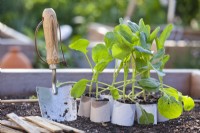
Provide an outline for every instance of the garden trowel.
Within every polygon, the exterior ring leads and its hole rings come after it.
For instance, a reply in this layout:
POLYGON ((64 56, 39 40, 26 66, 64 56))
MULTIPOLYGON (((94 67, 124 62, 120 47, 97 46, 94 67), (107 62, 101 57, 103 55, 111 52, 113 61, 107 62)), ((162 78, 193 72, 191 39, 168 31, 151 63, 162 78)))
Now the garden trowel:
MULTIPOLYGON (((35 36, 35 44, 37 53, 41 60, 48 63, 49 67, 52 71, 52 88, 38 87, 36 88, 37 96, 38 94, 39 104, 40 108, 42 117, 48 118, 48 119, 60 122, 63 121, 71 121, 76 119, 77 117, 77 109, 76 102, 70 95, 70 91, 72 87, 72 85, 68 84, 60 87, 56 87, 56 66, 59 62, 58 47, 58 37, 57 30, 59 26, 57 20, 56 14, 52 8, 46 8, 43 12, 42 17, 43 19, 39 24, 36 29, 35 36), (43 23, 43 26, 44 34, 46 45, 46 61, 43 59, 41 57, 38 50, 37 49, 37 43, 36 34, 39 28, 43 23)), ((61 49, 62 51, 62 46, 61 49)))

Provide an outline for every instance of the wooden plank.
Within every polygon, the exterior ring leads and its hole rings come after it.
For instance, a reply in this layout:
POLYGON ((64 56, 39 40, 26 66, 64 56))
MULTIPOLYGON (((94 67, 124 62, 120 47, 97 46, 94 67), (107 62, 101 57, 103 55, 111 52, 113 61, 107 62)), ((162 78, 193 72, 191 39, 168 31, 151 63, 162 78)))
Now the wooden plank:
MULTIPOLYGON (((51 87, 51 84, 49 84, 51 81, 51 70, 45 69, 26 69, 28 70, 22 69, 0 69, 1 74, 0 75, 0 83, 1 87, 0 92, 0 97, 9 96, 14 96, 18 95, 23 96, 31 95, 35 94, 35 87, 39 85, 47 87, 51 87), (24 79, 26 79, 26 84, 24 84, 24 79), (11 84, 10 83, 12 82, 15 81, 15 83, 11 84), (8 91, 8 90, 12 90, 13 91, 8 91)), ((164 78, 164 83, 169 85, 172 86, 185 94, 189 93, 191 72, 195 70, 191 69, 187 70, 183 69, 180 70, 176 69, 167 69, 163 71, 167 74, 164 78)), ((76 81, 80 79, 81 78, 91 78, 92 72, 90 69, 58 69, 57 72, 57 77, 58 79, 62 79, 62 81, 76 81), (71 76, 66 76, 66 75, 70 75, 71 76)), ((105 69, 105 70, 98 79, 103 82, 108 84, 112 83, 113 71, 115 70, 111 69, 105 69)), ((118 81, 123 80, 123 74, 121 71, 118 76, 118 81)), ((156 78, 157 78, 157 76, 155 72, 151 72, 152 76, 156 78)), ((131 84, 130 86, 126 86, 131 88, 131 84)), ((131 72, 130 75, 128 76, 131 76, 131 72)))
POLYGON ((0 133, 24 133, 22 132, 17 130, 4 126, 0 124, 0 133))
POLYGON ((28 119, 27 120, 32 122, 44 128, 49 130, 49 131, 57 133, 58 132, 62 132, 63 130, 59 127, 55 125, 51 124, 48 122, 44 120, 40 117, 36 116, 29 116, 24 118, 28 119))
POLYGON ((86 133, 84 131, 71 127, 63 124, 52 121, 45 118, 41 118, 48 122, 61 128, 65 131, 68 132, 72 131, 76 133, 86 133))
POLYGON ((199 83, 200 79, 200 71, 198 70, 199 71, 194 71, 192 72, 191 81, 190 96, 194 98, 199 99, 200 97, 200 81, 199 83))
POLYGON ((31 103, 38 102, 38 99, 14 99, 10 100, 0 100, 0 103, 22 103, 27 102, 31 103))
MULTIPOLYGON (((0 124, 4 125, 5 123, 5 126, 9 126, 9 127, 23 130, 23 128, 22 128, 15 123, 10 120, 11 121, 2 120, 3 122, 0 121, 0 124)), ((42 133, 52 133, 50 131, 39 126, 35 124, 30 122, 31 121, 27 121, 24 117, 19 117, 23 120, 24 120, 29 124, 33 126, 37 129, 42 133)))
POLYGON ((29 124, 25 121, 23 120, 15 114, 13 113, 9 113, 11 114, 7 114, 8 119, 9 118, 24 129, 26 131, 29 133, 40 133, 40 131, 38 130, 33 126, 29 124))
POLYGON ((52 133, 50 131, 37 125, 36 124, 29 121, 26 121, 27 123, 33 126, 42 133, 52 133))
POLYGON ((15 123, 16 122, 5 120, 0 120, 0 124, 8 127, 16 129, 22 130, 24 129, 15 123))

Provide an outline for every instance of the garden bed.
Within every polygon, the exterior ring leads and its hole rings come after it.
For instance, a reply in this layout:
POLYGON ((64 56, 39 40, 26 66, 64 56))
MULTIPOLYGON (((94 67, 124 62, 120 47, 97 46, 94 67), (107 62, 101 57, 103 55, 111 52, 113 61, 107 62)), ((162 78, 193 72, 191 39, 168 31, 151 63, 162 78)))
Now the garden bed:
MULTIPOLYGON (((200 132, 200 104, 198 103, 197 102, 195 107, 192 111, 188 112, 184 112, 182 116, 180 118, 168 121, 163 123, 159 123, 156 125, 147 125, 149 126, 143 125, 139 125, 135 122, 134 126, 130 127, 126 127, 114 125, 110 123, 94 123, 92 122, 87 118, 78 117, 78 119, 74 121, 70 122, 65 122, 64 124, 83 130, 90 133, 110 133, 108 132, 121 133, 133 132, 140 133, 149 133, 154 132, 152 133, 163 132, 168 133, 174 132, 178 132, 183 133, 181 132, 186 132, 191 133, 189 132, 195 133, 200 132)), ((38 102, 34 102, 32 103, 0 103, 0 119, 3 120, 7 119, 6 114, 13 112, 20 116, 40 116, 40 112, 38 102)))

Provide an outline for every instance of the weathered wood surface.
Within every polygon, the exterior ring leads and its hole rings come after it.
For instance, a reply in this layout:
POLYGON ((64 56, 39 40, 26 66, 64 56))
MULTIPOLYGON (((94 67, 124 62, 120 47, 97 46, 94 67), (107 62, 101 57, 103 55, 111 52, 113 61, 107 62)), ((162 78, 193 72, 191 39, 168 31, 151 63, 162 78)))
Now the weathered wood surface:
POLYGON ((0 120, 0 133, 20 133, 24 132, 33 133, 61 133, 66 132, 81 133, 85 133, 84 131, 59 123, 49 120, 48 119, 37 116, 32 116, 22 117, 15 115, 17 114, 11 113, 6 115, 8 116, 7 117, 11 119, 7 120, 0 120))
POLYGON ((0 124, 0 133, 22 133, 24 132, 20 131, 10 128, 6 126, 4 126, 0 124))
POLYGON ((65 125, 52 121, 44 118, 41 118, 48 122, 61 128, 65 131, 68 132, 81 133, 86 133, 83 131, 78 129, 65 125))
POLYGON ((191 77, 191 84, 190 95, 194 98, 200 98, 200 71, 193 71, 191 77))
POLYGON ((44 128, 49 130, 49 131, 57 133, 55 132, 62 132, 63 130, 57 126, 54 125, 49 123, 41 118, 42 117, 29 116, 25 118, 27 119, 27 120, 40 126, 44 128))
POLYGON ((16 99, 2 100, 0 98, 0 103, 25 103, 26 102, 31 103, 38 102, 38 99, 16 99))
POLYGON ((16 122, 5 120, 0 120, 0 124, 5 126, 10 127, 16 129, 22 130, 24 129, 15 123, 16 122))
MULTIPOLYGON (((0 92, 0 97, 3 96, 13 96, 17 95, 24 96, 28 96, 32 95, 36 93, 35 88, 36 90, 36 86, 49 87, 51 87, 51 70, 45 69, 26 69, 28 70, 22 69, 1 69, 0 76, 0 85, 1 83, 0 92)), ((188 70, 180 69, 182 70, 171 69, 163 70, 166 72, 166 76, 164 78, 164 83, 165 83, 172 86, 176 88, 184 94, 190 94, 191 80, 191 73, 195 70, 188 70)), ((91 79, 92 75, 92 74, 91 70, 87 69, 58 69, 57 72, 57 80, 61 82, 72 81, 77 81, 82 78, 84 78, 91 79)), ((107 69, 100 75, 99 80, 106 83, 112 83, 113 69, 107 69)), ((123 78, 123 73, 120 73, 118 79, 116 80, 122 80, 123 78)), ((153 77, 157 78, 156 72, 152 72, 153 77)))
POLYGON ((29 121, 25 120, 27 123, 33 126, 42 133, 52 133, 50 131, 46 129, 35 124, 29 121))
POLYGON ((42 16, 43 18, 43 27, 45 40, 46 46, 46 51, 47 49, 46 55, 47 53, 46 58, 47 62, 49 65, 52 64, 58 64, 59 62, 58 44, 58 37, 57 33, 58 25, 57 19, 55 11, 51 8, 48 8, 44 9, 42 16))
POLYGON ((16 123, 26 131, 29 133, 40 133, 40 131, 33 126, 29 124, 25 121, 23 120, 15 114, 13 113, 9 113, 11 114, 7 114, 8 119, 9 118, 16 123))

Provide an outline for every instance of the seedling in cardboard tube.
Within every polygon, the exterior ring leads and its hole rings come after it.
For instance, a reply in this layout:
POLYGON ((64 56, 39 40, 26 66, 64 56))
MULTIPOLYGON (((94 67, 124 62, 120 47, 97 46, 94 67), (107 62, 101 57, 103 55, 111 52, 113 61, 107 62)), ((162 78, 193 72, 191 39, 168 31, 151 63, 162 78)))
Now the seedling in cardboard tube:
MULTIPOLYGON (((115 27, 113 31, 106 33, 104 40, 105 44, 98 44, 92 48, 92 59, 96 66, 92 66, 92 64, 88 57, 88 51, 89 41, 85 39, 81 39, 73 43, 68 46, 72 49, 82 52, 85 56, 92 71, 93 75, 91 80, 86 79, 82 79, 75 83, 71 91, 71 95, 76 98, 82 96, 86 89, 88 85, 89 89, 89 95, 91 96, 93 84, 95 83, 96 87, 96 97, 98 100, 98 95, 109 89, 114 100, 121 99, 125 102, 125 100, 129 100, 133 102, 137 102, 137 97, 142 95, 145 101, 147 100, 147 96, 152 95, 155 93, 160 93, 161 95, 158 101, 158 110, 161 115, 169 119, 173 119, 178 117, 182 114, 183 110, 189 111, 194 108, 194 102, 192 98, 187 96, 183 95, 174 88, 170 86, 163 83, 163 76, 165 76, 163 70, 166 63, 169 59, 169 55, 166 55, 165 52, 164 44, 166 40, 169 36, 172 30, 173 25, 169 24, 165 28, 159 35, 160 27, 157 27, 152 33, 150 26, 144 23, 143 19, 139 20, 139 24, 129 21, 125 23, 121 18, 120 20, 120 24, 115 27), (99 81, 98 78, 103 71, 106 67, 113 59, 120 60, 119 66, 116 62, 115 69, 113 75, 113 81, 110 85, 99 81), (120 71, 123 69, 124 78, 123 81, 116 81, 120 71), (151 77, 150 70, 155 70, 158 76, 158 80, 151 77), (130 93, 126 94, 127 84, 132 84, 132 89, 130 93), (154 39, 157 47, 155 53, 151 49, 154 39), (131 77, 132 78, 128 79, 129 69, 130 65, 132 69, 131 77), (135 88, 141 90, 135 94, 135 88), (99 86, 99 84, 106 86, 107 88, 99 86)), ((152 114, 147 112, 139 105, 141 109, 142 113, 140 120, 140 124, 150 124, 154 122, 152 114)))
POLYGON ((89 44, 89 41, 85 39, 79 39, 79 40, 69 45, 70 48, 74 50, 76 50, 82 52, 85 56, 92 71, 93 75, 91 80, 83 79, 79 80, 73 87, 71 91, 71 95, 76 98, 82 96, 86 89, 88 83, 90 82, 89 89, 89 96, 91 96, 93 85, 94 82, 96 85, 96 99, 98 99, 99 93, 99 88, 102 88, 104 91, 104 88, 100 87, 99 87, 98 83, 103 84, 107 86, 107 84, 100 82, 98 82, 98 78, 99 76, 107 66, 113 59, 109 52, 104 44, 98 44, 92 48, 92 59, 95 64, 95 66, 93 67, 91 62, 88 57, 87 52, 88 52, 87 48, 89 44))
MULTIPOLYGON (((163 95, 159 98, 158 103, 158 110, 161 115, 169 119, 172 119, 177 118, 181 115, 183 110, 182 110, 184 107, 184 110, 188 111, 194 108, 194 102, 192 98, 187 96, 184 96, 174 88, 168 85, 163 84, 163 76, 165 76, 165 72, 164 74, 163 70, 166 63, 169 59, 169 55, 165 55, 165 49, 164 44, 166 40, 170 35, 171 32, 174 26, 170 24, 165 27, 165 28, 162 32, 158 38, 157 35, 160 29, 158 26, 150 35, 150 26, 144 24, 143 20, 141 19, 138 26, 137 24, 132 22, 128 22, 129 27, 131 28, 133 32, 139 32, 141 47, 146 50, 144 50, 143 51, 139 50, 139 52, 140 56, 136 56, 136 67, 138 72, 142 73, 141 78, 138 82, 138 84, 144 89, 143 92, 143 96, 145 101, 146 99, 146 94, 144 93, 151 94, 153 93, 151 92, 159 92, 163 95), (156 40, 157 52, 153 54, 147 54, 147 52, 144 52, 147 50, 150 51, 152 43, 154 39, 156 40), (150 71, 151 69, 155 70, 157 73, 159 81, 155 79, 150 77, 150 71)), ((146 124, 145 120, 140 122, 146 124)))

